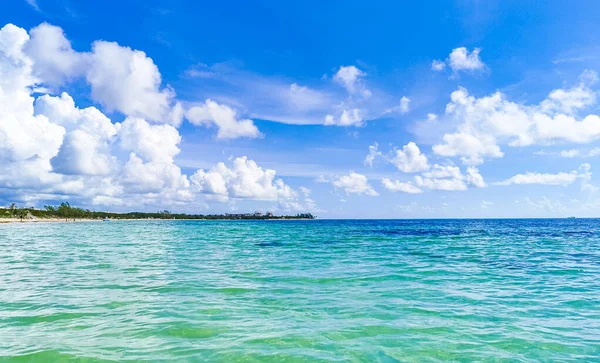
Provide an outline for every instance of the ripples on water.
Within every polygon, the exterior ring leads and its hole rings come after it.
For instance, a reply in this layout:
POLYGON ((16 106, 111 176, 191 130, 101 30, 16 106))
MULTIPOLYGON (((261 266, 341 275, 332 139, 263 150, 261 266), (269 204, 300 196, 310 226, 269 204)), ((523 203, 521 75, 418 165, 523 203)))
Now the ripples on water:
POLYGON ((0 225, 0 360, 40 361, 165 360, 188 361, 356 362, 493 361, 600 361, 600 220, 569 220, 304 221, 150 221, 0 225))

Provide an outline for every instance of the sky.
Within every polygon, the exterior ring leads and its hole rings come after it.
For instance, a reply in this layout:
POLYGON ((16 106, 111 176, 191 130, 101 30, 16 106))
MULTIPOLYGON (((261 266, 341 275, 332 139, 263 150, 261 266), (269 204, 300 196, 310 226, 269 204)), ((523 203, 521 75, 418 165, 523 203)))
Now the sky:
POLYGON ((429 3, 342 1, 221 1, 134 1, 14 0, 4 4, 0 17, 0 205, 43 207, 66 201, 85 208, 114 211, 170 211, 202 214, 271 211, 277 214, 313 213, 320 218, 429 218, 600 217, 600 183, 595 175, 600 153, 599 81, 600 61, 600 5, 596 1, 546 2, 454 0, 429 3))

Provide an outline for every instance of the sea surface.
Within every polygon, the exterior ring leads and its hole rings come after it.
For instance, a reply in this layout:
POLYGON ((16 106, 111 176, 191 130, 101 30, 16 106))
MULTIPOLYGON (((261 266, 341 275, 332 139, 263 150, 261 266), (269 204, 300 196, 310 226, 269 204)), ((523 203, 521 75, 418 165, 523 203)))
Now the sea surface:
POLYGON ((600 362, 600 220, 584 219, 539 220, 368 220, 262 221, 123 221, 67 223, 18 223, 0 226, 0 362, 89 362, 114 361, 265 362, 600 362))

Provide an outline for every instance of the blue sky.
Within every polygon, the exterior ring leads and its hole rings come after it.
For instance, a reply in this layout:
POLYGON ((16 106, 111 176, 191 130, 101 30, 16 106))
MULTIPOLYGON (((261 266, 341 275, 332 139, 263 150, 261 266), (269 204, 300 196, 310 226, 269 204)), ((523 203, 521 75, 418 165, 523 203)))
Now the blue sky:
POLYGON ((281 213, 311 212, 323 218, 524 217, 599 216, 600 201, 594 176, 600 151, 600 122, 598 104, 599 29, 600 13, 597 2, 447 1, 432 4, 346 1, 312 2, 233 2, 153 1, 151 5, 137 1, 80 2, 63 0, 12 1, 0 15, 0 90, 0 203, 40 206, 66 200, 89 208, 120 211, 165 209, 201 213, 260 210, 281 213))

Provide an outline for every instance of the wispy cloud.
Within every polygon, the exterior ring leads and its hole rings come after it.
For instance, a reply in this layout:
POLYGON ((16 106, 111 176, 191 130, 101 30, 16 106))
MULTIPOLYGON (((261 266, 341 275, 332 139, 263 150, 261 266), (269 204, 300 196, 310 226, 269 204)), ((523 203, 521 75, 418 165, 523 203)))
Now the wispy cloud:
POLYGON ((343 126, 361 126, 366 121, 381 117, 393 109, 401 113, 407 113, 410 99, 403 97, 398 107, 398 99, 371 85, 367 88, 367 74, 352 66, 341 67, 341 69, 357 70, 353 73, 347 71, 342 78, 338 69, 335 74, 306 81, 301 81, 288 77, 261 74, 245 69, 241 63, 232 61, 209 65, 202 63, 197 63, 185 71, 182 76, 197 81, 187 90, 178 90, 178 94, 190 99, 209 98, 234 105, 245 111, 245 116, 252 118, 299 125, 320 124, 343 126))
POLYGON ((41 11, 38 5, 36 0, 25 0, 27 4, 28 4, 37 11, 41 11))

